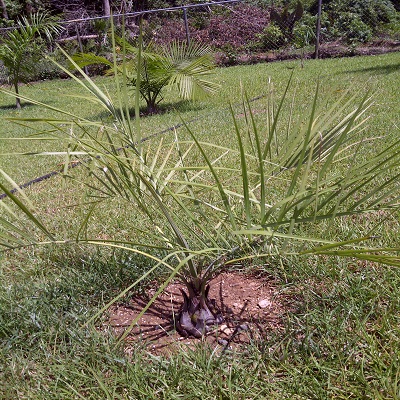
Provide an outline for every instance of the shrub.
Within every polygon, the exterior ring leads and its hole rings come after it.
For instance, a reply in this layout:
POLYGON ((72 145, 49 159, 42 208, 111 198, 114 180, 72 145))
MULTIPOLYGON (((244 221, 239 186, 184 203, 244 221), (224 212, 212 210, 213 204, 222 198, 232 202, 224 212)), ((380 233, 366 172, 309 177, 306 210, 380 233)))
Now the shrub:
POLYGON ((262 48, 266 50, 270 50, 277 49, 282 46, 285 42, 285 36, 277 25, 272 23, 264 29, 262 33, 257 35, 257 36, 261 43, 262 48))
POLYGON ((293 32, 293 39, 295 46, 300 48, 303 47, 308 46, 313 43, 315 39, 316 21, 316 17, 309 14, 305 13, 302 18, 295 26, 293 32))
POLYGON ((196 39, 208 44, 218 51, 229 44, 235 52, 242 51, 248 44, 257 40, 257 35, 262 33, 263 28, 269 24, 269 14, 264 10, 255 8, 245 4, 239 4, 230 11, 226 11, 222 14, 213 13, 210 18, 210 23, 207 29, 196 32, 196 39))
POLYGON ((295 23, 300 20, 303 15, 304 11, 303 5, 301 1, 297 1, 296 3, 290 3, 286 5, 283 9, 278 11, 274 8, 271 9, 270 14, 271 21, 278 25, 282 32, 284 32, 286 36, 292 38, 293 31, 295 23))
POLYGON ((179 94, 182 99, 191 100, 202 98, 213 93, 218 89, 218 85, 204 79, 214 67, 213 55, 209 47, 193 42, 189 43, 176 41, 164 46, 157 46, 150 42, 144 47, 140 40, 137 48, 123 38, 115 37, 120 49, 126 49, 119 55, 120 51, 115 52, 115 63, 106 58, 90 53, 79 53, 73 57, 75 62, 81 67, 85 67, 89 65, 106 65, 109 69, 105 72, 113 74, 117 72, 127 77, 130 86, 140 87, 139 93, 146 102, 146 112, 150 114, 158 111, 158 104, 162 99, 162 92, 164 88, 174 86, 179 90, 179 94))
MULTIPOLYGON (((46 43, 45 39, 51 41, 54 36, 60 33, 62 29, 60 25, 50 16, 46 13, 37 13, 30 16, 30 19, 23 17, 19 20, 16 29, 12 30, 3 41, 0 47, 0 58, 7 70, 9 80, 17 94, 19 93, 19 82, 27 80, 27 78, 37 66, 46 49, 45 45, 46 43)), ((20 99, 17 95, 16 100, 16 107, 21 109, 20 99)))
POLYGON ((372 29, 365 23, 361 19, 358 15, 351 12, 347 12, 345 13, 341 13, 336 23, 335 23, 333 31, 335 32, 338 37, 344 38, 347 43, 354 43, 359 42, 366 43, 371 39, 372 35, 372 29))
POLYGON ((221 47, 221 52, 218 57, 218 62, 223 65, 228 66, 234 65, 237 63, 238 55, 236 50, 233 46, 228 43, 221 47))
MULTIPOLYGON (((375 29, 379 24, 391 22, 396 19, 396 10, 392 2, 388 0, 355 0, 351 1, 347 0, 338 0, 336 1, 329 1, 324 8, 329 14, 333 21, 344 18, 345 15, 351 13, 356 18, 360 20, 370 28, 375 29)), ((345 32, 346 28, 347 27, 342 26, 345 32)))
POLYGON ((358 14, 364 23, 368 24, 372 28, 376 28, 379 24, 383 23, 387 23, 393 21, 396 17, 396 11, 391 1, 387 0, 357 0, 348 4, 350 11, 358 14))

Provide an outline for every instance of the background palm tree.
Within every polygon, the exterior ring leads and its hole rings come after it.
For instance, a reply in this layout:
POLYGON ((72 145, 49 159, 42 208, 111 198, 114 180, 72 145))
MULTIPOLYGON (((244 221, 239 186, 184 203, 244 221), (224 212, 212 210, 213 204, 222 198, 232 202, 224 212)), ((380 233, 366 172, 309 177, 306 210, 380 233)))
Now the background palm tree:
POLYGON ((106 74, 112 74, 116 72, 123 74, 128 84, 139 88, 139 92, 146 103, 146 113, 150 114, 158 112, 158 105, 162 98, 162 90, 168 86, 175 86, 178 90, 181 98, 188 100, 200 99, 218 90, 219 86, 206 78, 210 75, 214 67, 213 54, 209 47, 201 44, 181 42, 176 41, 164 46, 159 46, 149 43, 142 48, 141 40, 137 47, 129 43, 126 39, 119 37, 114 37, 119 49, 117 66, 113 62, 104 57, 93 54, 75 54, 72 59, 82 68, 93 64, 103 64, 110 67, 106 74))
POLYGON ((62 28, 57 22, 46 13, 38 13, 40 12, 31 15, 29 19, 23 16, 17 23, 17 27, 10 32, 0 45, 0 58, 7 70, 11 85, 13 86, 16 93, 16 107, 21 109, 21 104, 19 95, 19 83, 26 80, 26 74, 32 72, 42 57, 45 50, 45 42, 41 39, 46 38, 51 41, 53 36, 59 33, 62 28))

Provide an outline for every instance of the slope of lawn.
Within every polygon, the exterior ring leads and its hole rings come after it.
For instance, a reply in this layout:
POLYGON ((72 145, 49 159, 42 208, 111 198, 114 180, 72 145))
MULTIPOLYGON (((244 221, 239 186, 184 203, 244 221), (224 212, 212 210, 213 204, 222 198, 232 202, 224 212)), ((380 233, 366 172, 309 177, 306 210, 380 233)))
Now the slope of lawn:
MULTIPOLYGON (((60 249, 53 247, 21 250, 0 255, 0 399, 214 399, 395 399, 400 397, 400 271, 394 268, 342 259, 303 259, 281 264, 260 265, 256 269, 258 274, 275 280, 279 294, 287 296, 290 306, 282 317, 283 329, 271 332, 264 341, 255 341, 245 349, 221 354, 199 343, 195 349, 185 349, 171 356, 157 357, 146 352, 137 344, 126 354, 104 324, 99 323, 96 330, 84 324, 103 305, 142 274, 148 266, 147 260, 117 252, 104 252, 71 245, 60 249)), ((238 121, 242 118, 241 95, 243 88, 251 100, 254 115, 260 126, 267 123, 265 112, 268 96, 280 97, 294 69, 292 90, 293 112, 286 118, 299 119, 307 113, 319 79, 321 104, 333 104, 348 88, 359 100, 369 89, 376 100, 369 112, 370 119, 360 134, 367 144, 363 157, 378 151, 383 145, 398 139, 400 132, 400 54, 394 53, 382 56, 306 61, 302 69, 299 62, 283 62, 218 69, 214 78, 221 84, 221 91, 207 101, 191 104, 179 102, 175 92, 166 92, 163 101, 165 113, 141 119, 143 136, 150 136, 186 121, 199 138, 224 144, 235 138, 229 107, 231 101, 238 121)), ((19 111, 13 109, 14 99, 1 96, 0 101, 0 167, 20 184, 62 167, 61 157, 26 156, 19 153, 65 150, 68 140, 48 134, 46 141, 24 124, 14 124, 4 118, 52 118, 51 112, 43 113, 39 106, 27 104, 19 111)), ((38 205, 53 228, 67 233, 76 228, 82 216, 72 208, 64 208, 81 200, 81 195, 58 176, 32 186, 26 191, 38 205)), ((99 107, 69 95, 82 93, 77 85, 67 80, 36 83, 22 88, 22 94, 70 111, 79 110, 79 116, 95 120, 108 118, 99 107)), ((115 207, 97 211, 93 228, 99 236, 117 234, 129 236, 129 224, 140 223, 116 201, 115 207)), ((400 215, 392 215, 382 229, 382 243, 398 244, 400 215)), ((340 230, 357 231, 366 221, 344 220, 340 230)), ((114 84, 109 78, 99 77, 95 80, 115 96, 114 84)), ((172 129, 162 135, 167 140, 175 133, 172 129)), ((184 129, 177 127, 177 135, 186 135, 184 129)), ((151 143, 158 144, 159 135, 151 143)))
MULTIPOLYGON (((317 81, 321 80, 320 97, 331 103, 345 91, 349 89, 354 92, 371 90, 376 99, 375 116, 369 125, 369 130, 390 133, 397 120, 398 92, 399 57, 398 52, 381 56, 318 60, 308 60, 303 67, 296 61, 257 64, 253 66, 240 66, 218 69, 213 79, 221 84, 221 90, 206 101, 191 104, 180 101, 174 91, 166 91, 161 106, 166 113, 142 119, 143 137, 157 133, 181 123, 181 117, 199 134, 217 135, 223 140, 231 136, 232 119, 226 116, 229 103, 240 104, 242 91, 245 90, 250 99, 254 99, 253 106, 254 110, 265 108, 265 97, 268 92, 268 82, 272 81, 276 99, 281 95, 293 70, 296 87, 295 111, 301 115, 309 105, 314 94, 317 81), (221 126, 215 125, 215 121, 227 123, 221 126)), ((0 99, 0 163, 19 184, 58 168, 59 159, 50 160, 42 157, 15 157, 15 153, 42 151, 65 151, 67 142, 61 138, 48 135, 49 141, 35 140, 37 132, 21 124, 15 125, 3 118, 45 118, 60 117, 60 113, 42 112, 39 106, 26 103, 21 111, 14 109, 14 99, 3 95, 0 99), (29 142, 20 140, 30 136, 29 142)), ((48 104, 56 109, 60 108, 92 120, 107 120, 107 114, 98 106, 73 95, 85 95, 82 88, 68 80, 45 81, 20 88, 23 95, 48 104)), ((94 80, 102 88, 115 95, 115 85, 111 78, 99 77, 94 80)), ((132 93, 132 108, 134 102, 132 93)))

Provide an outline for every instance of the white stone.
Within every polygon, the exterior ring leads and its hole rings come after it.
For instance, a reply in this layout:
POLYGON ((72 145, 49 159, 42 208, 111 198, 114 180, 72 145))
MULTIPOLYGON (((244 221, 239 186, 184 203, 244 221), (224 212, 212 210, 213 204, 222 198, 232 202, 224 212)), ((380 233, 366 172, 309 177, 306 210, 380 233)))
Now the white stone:
POLYGON ((232 334, 233 332, 234 331, 225 324, 224 324, 219 327, 219 328, 221 332, 228 336, 232 334))
POLYGON ((266 308, 271 306, 272 304, 269 300, 265 299, 260 301, 259 300, 258 306, 262 309, 266 308))

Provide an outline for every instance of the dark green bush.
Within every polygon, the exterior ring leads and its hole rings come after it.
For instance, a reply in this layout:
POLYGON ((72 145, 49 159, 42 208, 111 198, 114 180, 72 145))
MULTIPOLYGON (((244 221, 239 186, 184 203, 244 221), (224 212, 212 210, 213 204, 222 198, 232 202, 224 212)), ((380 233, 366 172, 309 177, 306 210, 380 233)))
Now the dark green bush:
POLYGON ((303 17, 296 24, 293 31, 293 37, 294 45, 299 48, 311 45, 311 44, 315 43, 317 17, 312 15, 308 13, 304 13, 303 17))
POLYGON ((342 12, 339 16, 333 27, 332 31, 334 35, 343 39, 348 43, 355 43, 359 42, 366 43, 371 39, 373 31, 372 31, 371 27, 364 22, 359 15, 352 12, 342 12))
POLYGON ((380 24, 394 21, 397 17, 396 9, 391 1, 387 0, 331 0, 324 2, 324 8, 328 13, 333 21, 337 20, 344 14, 351 13, 358 16, 360 20, 371 28, 374 29, 380 24))
POLYGON ((285 42, 285 36, 280 28, 276 24, 272 23, 265 28, 262 33, 257 35, 260 42, 260 47, 265 50, 270 50, 277 49, 282 46, 285 42))

